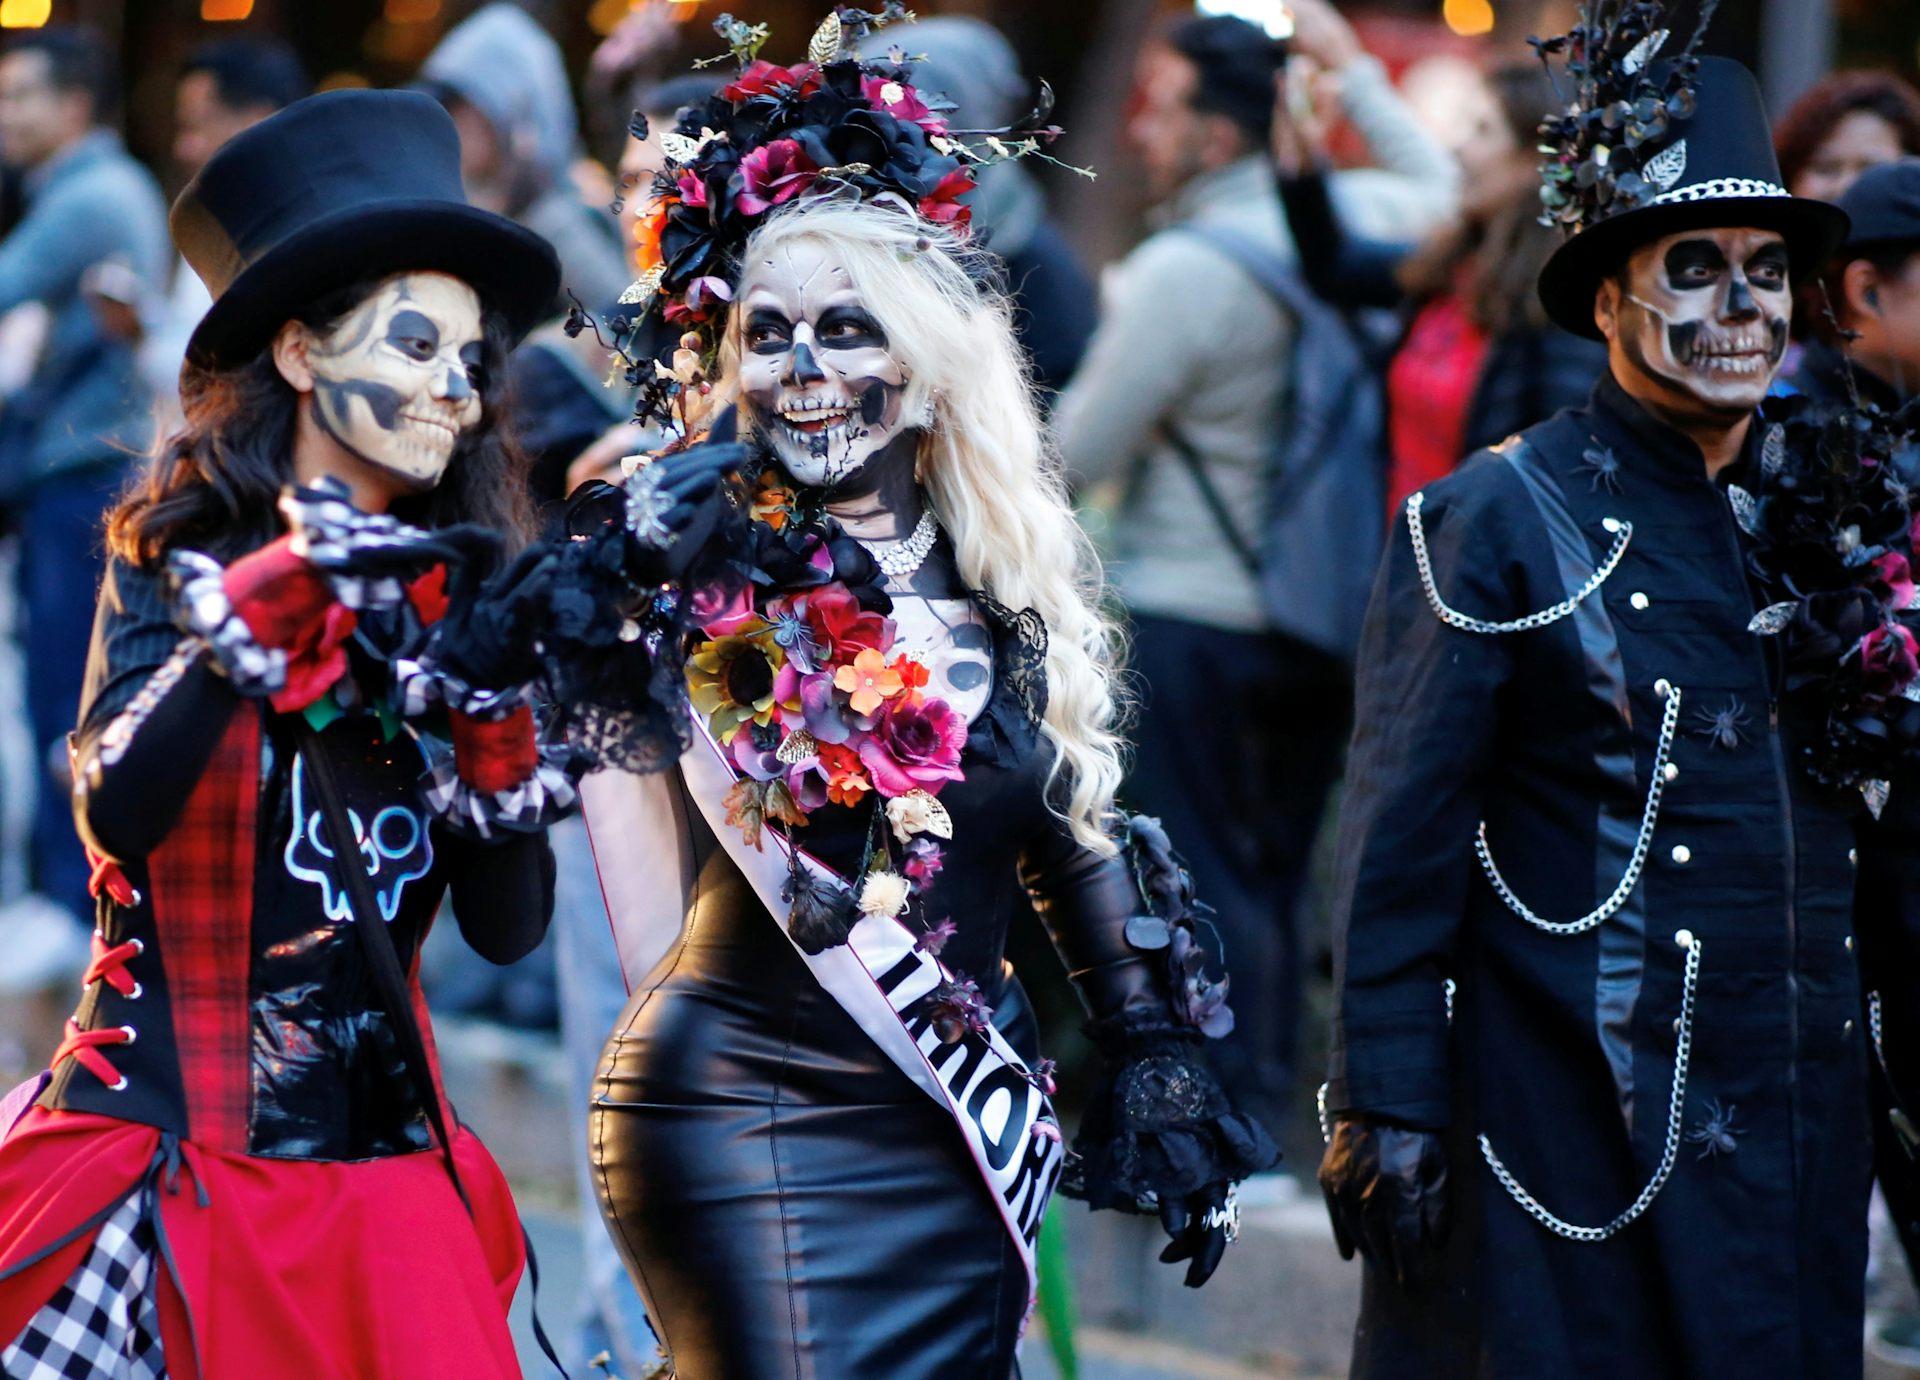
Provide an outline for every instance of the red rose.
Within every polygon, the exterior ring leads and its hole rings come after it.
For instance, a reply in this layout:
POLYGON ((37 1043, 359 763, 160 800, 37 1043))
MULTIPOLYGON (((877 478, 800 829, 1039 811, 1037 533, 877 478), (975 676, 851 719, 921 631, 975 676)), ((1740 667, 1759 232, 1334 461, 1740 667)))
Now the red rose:
POLYGON ((1884 624, 1873 629, 1863 637, 1857 647, 1862 666, 1861 677, 1863 693, 1875 703, 1891 699, 1920 676, 1920 646, 1912 632, 1900 624, 1884 624))
POLYGON ((892 798, 919 788, 935 794, 949 781, 965 779, 959 763, 967 738, 966 720, 942 700, 926 699, 906 703, 903 697, 890 701, 871 732, 857 744, 860 756, 881 795, 892 798))
POLYGON ((776 65, 764 59, 757 59, 748 66, 735 81, 721 89, 718 94, 724 99, 736 103, 759 97, 788 93, 802 99, 820 89, 819 68, 811 62, 804 62, 789 68, 776 65))
POLYGON ((890 649, 894 638, 894 627, 891 620, 880 614, 862 610, 856 598, 844 585, 831 584, 794 599, 795 606, 801 605, 815 644, 828 664, 850 664, 861 650, 870 649, 884 654, 890 649))
POLYGON ((976 185, 971 174, 963 168, 957 168, 944 176, 919 204, 920 214, 926 219, 935 223, 965 226, 970 222, 972 208, 958 199, 975 191, 976 185))
POLYGON ((790 200, 812 186, 820 167, 792 140, 777 140, 754 150, 741 161, 739 172, 741 185, 735 203, 744 215, 758 215, 790 200))

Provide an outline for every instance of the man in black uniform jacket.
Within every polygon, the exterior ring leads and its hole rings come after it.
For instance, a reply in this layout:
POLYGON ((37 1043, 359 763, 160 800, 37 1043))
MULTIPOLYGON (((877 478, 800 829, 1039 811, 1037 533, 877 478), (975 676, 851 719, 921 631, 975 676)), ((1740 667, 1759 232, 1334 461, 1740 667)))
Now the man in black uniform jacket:
POLYGON ((1320 1173, 1342 1250, 1368 1257, 1352 1374, 1394 1377, 1859 1377, 1870 1153, 1865 1078, 1884 991, 1886 1056, 1897 1074, 1916 972, 1908 932, 1920 928, 1920 781, 1904 782, 1893 743, 1915 718, 1906 503, 1870 464, 1847 471, 1881 506, 1854 513, 1809 483, 1812 425, 1758 411, 1786 345, 1791 280, 1816 268, 1845 232, 1841 212, 1782 190, 1753 77, 1735 63, 1684 52, 1656 61, 1655 6, 1642 5, 1575 53, 1599 99, 1550 125, 1548 212, 1577 230, 1542 273, 1541 296, 1559 325, 1607 341, 1610 365, 1588 401, 1478 456, 1410 500, 1390 540, 1359 658, 1357 723, 1340 847, 1329 1147, 1320 1173))

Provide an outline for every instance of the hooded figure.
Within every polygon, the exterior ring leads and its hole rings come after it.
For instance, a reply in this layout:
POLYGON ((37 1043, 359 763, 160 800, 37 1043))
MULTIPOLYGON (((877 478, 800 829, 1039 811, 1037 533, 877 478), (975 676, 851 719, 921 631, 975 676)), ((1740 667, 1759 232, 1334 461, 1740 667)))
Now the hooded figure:
POLYGON ((565 308, 567 291, 595 309, 614 301, 631 279, 611 218, 583 201, 571 180, 572 166, 580 153, 577 120, 562 55, 553 38, 523 10, 505 2, 487 5, 450 31, 427 59, 419 74, 419 85, 447 105, 461 133, 461 169, 471 200, 531 228, 553 245, 561 260, 563 295, 554 302, 555 313, 565 308))

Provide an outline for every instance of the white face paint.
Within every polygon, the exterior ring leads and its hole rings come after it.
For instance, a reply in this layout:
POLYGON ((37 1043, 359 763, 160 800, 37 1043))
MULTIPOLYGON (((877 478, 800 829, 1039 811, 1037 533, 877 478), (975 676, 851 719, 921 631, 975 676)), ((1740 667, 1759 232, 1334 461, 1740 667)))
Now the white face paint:
POLYGON ((314 416, 320 427, 346 450, 370 463, 396 473, 417 489, 431 489, 443 477, 460 433, 477 424, 482 414, 479 386, 484 353, 481 305, 473 287, 442 272, 417 272, 387 277, 328 334, 310 343, 307 358, 314 377, 314 416))
POLYGON ((833 488, 845 484, 899 436, 913 429, 903 414, 907 374, 889 350, 886 335, 853 286, 850 274, 823 245, 800 241, 746 266, 736 309, 745 321, 740 376, 743 407, 789 475, 803 487, 833 488))
POLYGON ((1784 354, 1791 311, 1787 248, 1779 233, 1755 229, 1703 229, 1669 235, 1634 252, 1625 272, 1626 292, 1616 313, 1621 347, 1635 366, 1715 412, 1746 413, 1761 403, 1784 354))

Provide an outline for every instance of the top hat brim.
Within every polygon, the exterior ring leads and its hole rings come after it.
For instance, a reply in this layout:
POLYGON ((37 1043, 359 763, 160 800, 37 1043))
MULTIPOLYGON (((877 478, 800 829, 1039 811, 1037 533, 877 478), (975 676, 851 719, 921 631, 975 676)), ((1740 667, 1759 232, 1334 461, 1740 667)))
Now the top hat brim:
POLYGON ((317 298, 358 282, 404 272, 439 271, 459 278, 474 287, 485 309, 500 314, 515 344, 551 313, 560 289, 560 263, 543 237, 497 214, 441 198, 357 206, 317 220, 275 245, 242 270, 217 297, 188 340, 187 360, 204 367, 221 367, 244 361, 266 346, 285 322, 317 298))
POLYGON ((1787 243, 1791 278, 1796 284, 1819 272, 1845 238, 1849 223, 1846 214, 1831 203, 1791 196, 1729 196, 1651 205, 1610 217, 1576 234, 1557 248, 1539 274, 1538 295, 1551 321, 1573 334, 1598 341, 1603 338, 1594 318, 1595 294, 1602 280, 1618 268, 1637 247, 1688 229, 1752 227, 1779 231, 1787 243))

